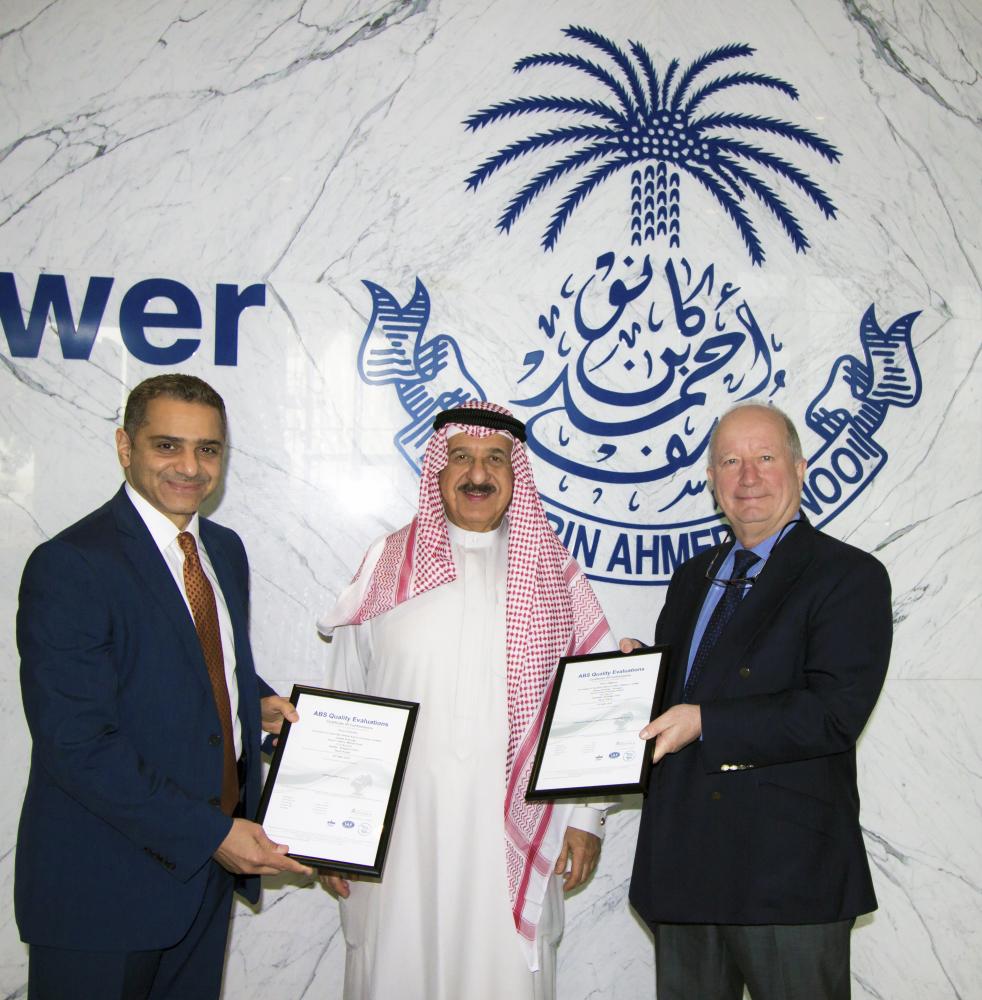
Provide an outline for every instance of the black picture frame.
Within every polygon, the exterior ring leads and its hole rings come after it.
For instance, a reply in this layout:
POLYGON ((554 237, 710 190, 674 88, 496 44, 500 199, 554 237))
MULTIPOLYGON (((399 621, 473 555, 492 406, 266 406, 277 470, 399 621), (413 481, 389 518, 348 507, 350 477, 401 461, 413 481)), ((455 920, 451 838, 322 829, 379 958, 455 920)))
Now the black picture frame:
MULTIPOLYGON (((299 727, 284 720, 263 790, 256 821, 263 825, 272 840, 289 844, 298 837, 282 820, 295 806, 297 796, 314 803, 318 824, 323 823, 323 830, 303 829, 299 842, 309 845, 307 850, 289 850, 288 855, 304 864, 335 873, 381 878, 389 844, 419 708, 418 703, 295 684, 290 699, 301 714, 301 722, 311 709, 320 726, 317 743, 329 750, 334 745, 343 759, 344 777, 325 769, 320 774, 307 762, 289 786, 277 788, 277 778, 290 769, 291 759, 299 757, 296 733, 291 745, 291 733, 299 732, 299 727), (368 749, 378 726, 388 726, 386 722, 369 720, 368 715, 383 715, 402 727, 388 742, 398 741, 398 751, 386 753, 383 764, 363 764, 363 773, 357 776, 359 741, 364 740, 368 749), (380 777, 385 784, 381 826, 376 830, 379 807, 376 795, 361 799, 373 816, 359 822, 352 812, 362 793, 332 794, 313 786, 319 780, 344 781, 370 788, 380 777), (351 830, 351 846, 347 851, 343 845, 347 831, 351 830), (325 850, 310 850, 320 839, 325 850), (365 711, 372 708, 385 710, 381 713, 365 711), (297 781, 308 781, 308 787, 301 787, 297 781), (386 775, 386 767, 391 766, 391 778, 386 775), (369 861, 365 851, 373 853, 369 861)), ((311 754, 310 746, 303 746, 303 753, 311 754)))
MULTIPOLYGON (((619 651, 595 653, 561 658, 558 666, 537 747, 526 795, 527 801, 545 801, 570 798, 585 799, 645 792, 650 778, 652 741, 642 742, 635 736, 640 729, 659 714, 663 703, 669 668, 670 646, 653 644, 626 654, 619 651), (604 668, 615 677, 614 671, 624 672, 636 658, 658 656, 654 683, 651 687, 650 700, 646 697, 644 703, 650 705, 650 711, 632 714, 629 720, 618 723, 625 726, 624 734, 633 734, 637 742, 636 756, 629 761, 618 760, 617 770, 630 771, 631 777, 625 780, 586 781, 560 785, 544 785, 544 763, 550 748, 554 748, 554 725, 560 700, 569 677, 586 675, 580 668, 588 665, 597 677, 596 684, 603 683, 604 668)), ((608 758, 627 756, 614 749, 594 755, 598 762, 606 752, 608 758)))

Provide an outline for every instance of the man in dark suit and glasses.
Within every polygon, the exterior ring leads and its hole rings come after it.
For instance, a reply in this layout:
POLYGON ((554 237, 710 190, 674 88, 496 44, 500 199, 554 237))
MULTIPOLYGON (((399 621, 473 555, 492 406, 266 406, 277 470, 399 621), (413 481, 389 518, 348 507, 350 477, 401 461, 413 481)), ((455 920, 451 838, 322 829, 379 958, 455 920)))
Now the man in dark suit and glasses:
MULTIPOLYGON (((656 629, 656 642, 671 645, 673 666, 666 711, 641 731, 642 738, 656 737, 651 783, 642 814, 629 899, 655 933, 657 1000, 739 1000, 746 985, 753 1000, 844 1000, 850 996, 850 932, 856 916, 875 909, 876 903, 859 820, 855 746, 879 695, 888 665, 892 632, 889 578, 876 558, 813 529, 799 510, 805 465, 798 436, 790 420, 776 408, 747 403, 726 413, 710 440, 708 481, 736 539, 690 559, 674 573, 656 629)), ((625 651, 638 643, 621 640, 625 651)))
POLYGON ((255 902, 260 874, 309 873, 250 820, 259 797, 261 729, 275 733, 296 711, 256 675, 248 635, 248 563, 238 535, 197 515, 198 507, 220 484, 226 445, 226 413, 221 397, 201 379, 171 373, 146 380, 131 392, 115 443, 127 482, 109 502, 34 550, 24 570, 17 621, 23 702, 34 745, 18 836, 14 906, 22 939, 29 944, 29 1000, 215 1000, 220 991, 233 887, 255 902))

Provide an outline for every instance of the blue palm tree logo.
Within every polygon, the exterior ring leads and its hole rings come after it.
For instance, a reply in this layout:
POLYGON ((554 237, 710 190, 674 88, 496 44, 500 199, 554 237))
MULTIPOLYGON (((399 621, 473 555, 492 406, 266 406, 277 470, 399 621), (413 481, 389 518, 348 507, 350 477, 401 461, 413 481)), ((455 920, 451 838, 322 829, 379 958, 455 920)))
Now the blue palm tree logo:
POLYGON ((798 252, 805 252, 810 244, 795 213, 761 174, 771 173, 803 194, 831 220, 837 211, 824 189, 788 160, 739 136, 767 135, 794 142, 833 163, 841 156, 834 146, 814 132, 788 121, 762 115, 704 111, 708 99, 736 87, 762 87, 796 100, 799 92, 790 83, 765 73, 736 70, 705 79, 709 72, 734 59, 751 56, 755 50, 747 44, 729 44, 704 53, 680 73, 679 59, 672 59, 661 79, 647 49, 637 41, 629 42, 633 60, 608 37, 585 27, 569 26, 564 34, 601 52, 612 65, 607 67, 575 53, 543 53, 526 56, 515 63, 514 72, 549 66, 573 68, 603 85, 608 100, 552 96, 518 97, 494 104, 466 118, 465 125, 472 132, 513 116, 546 112, 578 115, 584 122, 541 131, 501 148, 470 173, 466 186, 474 191, 505 165, 545 149, 572 146, 572 150, 537 173, 510 201, 496 224, 506 234, 537 197, 568 174, 578 178, 552 215, 541 241, 544 250, 552 250, 575 209, 601 184, 622 169, 631 169, 631 244, 667 235, 671 249, 680 246, 679 190, 681 171, 694 179, 713 196, 737 228, 754 265, 764 264, 764 248, 745 203, 751 193, 776 219, 798 252))
MULTIPOLYGON (((580 96, 525 96, 506 99, 473 113, 464 123, 471 132, 507 123, 521 136, 521 116, 549 114, 552 124, 500 147, 469 174, 466 185, 474 192, 506 167, 528 163, 536 172, 512 195, 496 224, 507 235, 531 206, 545 207, 550 193, 557 199, 540 241, 544 251, 554 250, 574 212, 617 172, 630 196, 630 224, 586 258, 584 241, 557 279, 529 337, 511 404, 524 409, 528 448, 537 459, 537 484, 558 535, 592 578, 618 583, 664 584, 677 563, 724 537, 717 514, 690 502, 705 491, 708 441, 718 414, 737 401, 778 397, 788 388, 783 351, 789 333, 780 320, 756 315, 743 281, 730 281, 719 261, 697 261, 699 251, 682 254, 681 194, 703 193, 730 220, 755 267, 765 263, 763 232, 783 233, 798 254, 809 250, 801 208, 834 220, 836 205, 798 160, 828 168, 841 158, 831 142, 768 107, 734 112, 724 102, 736 90, 778 107, 799 94, 788 81, 744 67, 754 48, 737 42, 710 49, 686 66, 673 58, 660 75, 647 48, 633 40, 625 50, 596 30, 572 25, 563 30, 578 51, 531 54, 515 62, 514 71, 557 69, 589 88, 580 96)), ((801 503, 819 528, 856 499, 889 457, 875 438, 891 407, 912 408, 920 399, 921 381, 911 338, 916 311, 901 316, 883 328, 871 303, 859 323, 860 350, 836 358, 824 386, 805 408, 805 425, 816 442, 810 453, 801 503)), ((420 278, 406 304, 377 282, 365 279, 374 305, 359 354, 359 374, 367 384, 394 387, 408 421, 395 437, 396 446, 418 472, 435 413, 486 393, 464 363, 465 352, 450 333, 429 331, 430 299, 420 278)), ((692 243, 714 250, 717 235, 693 227, 692 243)))

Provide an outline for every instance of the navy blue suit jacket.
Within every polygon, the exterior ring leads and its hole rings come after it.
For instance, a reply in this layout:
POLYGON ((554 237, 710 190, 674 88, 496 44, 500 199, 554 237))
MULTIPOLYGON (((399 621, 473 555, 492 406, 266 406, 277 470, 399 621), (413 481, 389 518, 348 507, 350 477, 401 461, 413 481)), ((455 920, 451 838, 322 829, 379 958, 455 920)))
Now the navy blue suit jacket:
MULTIPOLYGON (((201 900, 212 855, 232 824, 216 807, 222 784, 221 730, 199 641, 183 596, 143 521, 122 488, 108 503, 33 551, 23 573, 17 622, 23 701, 33 740, 30 772, 18 835, 15 876, 15 912, 22 939, 33 944, 87 950, 142 950, 169 947, 179 940, 191 924, 201 900)), ((260 697, 274 692, 256 676, 248 636, 248 563, 242 543, 234 532, 201 518, 200 535, 221 586, 233 626, 243 751, 247 759, 245 815, 252 815, 258 802, 260 778, 260 697)), ((239 889, 254 902, 259 896, 258 878, 239 880, 239 889)))
MULTIPOLYGON (((883 566, 870 555, 823 534, 802 521, 776 546, 759 578, 727 626, 704 667, 690 700, 702 707, 703 738, 656 764, 643 808, 630 896, 633 907, 649 922, 780 924, 833 922, 875 909, 876 903, 860 825, 855 750, 857 740, 875 704, 887 670, 892 633, 889 578, 883 566)), ((672 645, 672 663, 667 705, 680 703, 692 633, 709 585, 705 573, 720 551, 719 547, 683 563, 673 576, 657 626, 655 641, 672 645)))

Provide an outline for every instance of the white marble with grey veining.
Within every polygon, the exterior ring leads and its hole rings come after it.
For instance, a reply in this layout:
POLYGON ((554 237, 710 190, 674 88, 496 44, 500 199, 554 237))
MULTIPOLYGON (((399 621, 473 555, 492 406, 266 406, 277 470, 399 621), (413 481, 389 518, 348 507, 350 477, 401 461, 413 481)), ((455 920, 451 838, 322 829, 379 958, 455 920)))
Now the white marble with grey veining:
MULTIPOLYGON (((471 193, 463 180, 491 152, 531 131, 529 118, 467 133, 463 118, 504 98, 583 88, 580 75, 555 66, 515 75, 511 65, 527 53, 576 49, 561 33, 565 25, 589 25, 619 42, 643 41, 660 68, 736 40, 756 47, 751 68, 792 81, 801 94, 792 107, 775 95, 754 96, 758 112, 789 117, 828 138, 843 154, 837 166, 802 153, 797 161, 834 197, 839 217, 827 222, 811 204, 795 201, 813 249, 797 255, 773 218, 752 209, 768 261, 752 269, 733 226, 707 196, 684 182, 683 250, 742 286, 756 313, 783 340, 788 382, 781 402, 799 422, 837 356, 855 351, 859 317, 874 302, 883 323, 921 309, 912 334, 924 392, 913 410, 892 409, 876 438, 890 457, 881 474, 828 528, 881 557, 894 580, 896 637, 889 680, 859 748, 863 818, 880 906, 854 933, 853 995, 861 1000, 968 1000, 982 995, 982 755, 977 724, 982 708, 978 646, 982 444, 980 226, 982 9, 968 0, 797 0, 615 2, 611 0, 336 0, 273 2, 7 0, 0 10, 0 270, 14 272, 23 304, 43 271, 67 275, 76 317, 89 276, 115 277, 103 325, 88 361, 64 360, 50 328, 37 358, 14 357, 0 340, 0 726, 7 765, 0 774, 0 891, 11 900, 16 821, 30 747, 19 701, 13 622, 20 569, 31 548, 106 499, 120 479, 111 439, 128 387, 158 370, 131 357, 114 328, 124 290, 148 276, 181 280, 203 304, 202 347, 182 368, 210 380, 227 398, 233 449, 216 516, 242 533, 252 564, 254 648, 264 676, 285 691, 293 680, 316 680, 327 653, 312 622, 351 575, 368 540, 407 521, 415 504, 416 479, 391 442, 406 420, 391 389, 363 385, 356 374, 359 343, 372 313, 365 278, 408 300, 418 276, 431 294, 430 331, 454 335, 490 398, 508 400, 542 313, 564 280, 625 239, 629 189, 620 175, 576 210, 552 255, 538 245, 560 193, 543 196, 504 237, 494 221, 534 166, 518 162, 471 193), (216 368, 212 357, 216 284, 266 284, 266 306, 242 314, 237 366, 216 368)), ((261 912, 236 904, 224 996, 338 999, 344 951, 334 904, 319 887, 268 885, 261 912)), ((559 970, 562 1000, 653 996, 651 942, 625 902, 638 813, 632 802, 611 818, 602 862, 593 882, 570 901, 559 970)), ((598 588, 616 632, 648 636, 661 600, 661 590, 607 584, 598 588)), ((23 996, 27 964, 9 905, 0 910, 0 996, 23 996)), ((705 495, 691 499, 691 518, 711 513, 705 495)))

